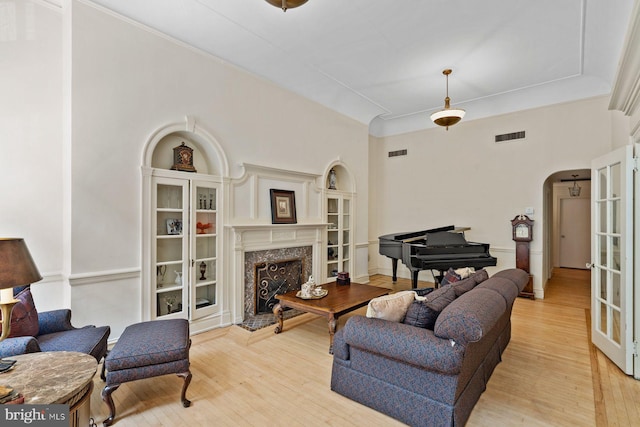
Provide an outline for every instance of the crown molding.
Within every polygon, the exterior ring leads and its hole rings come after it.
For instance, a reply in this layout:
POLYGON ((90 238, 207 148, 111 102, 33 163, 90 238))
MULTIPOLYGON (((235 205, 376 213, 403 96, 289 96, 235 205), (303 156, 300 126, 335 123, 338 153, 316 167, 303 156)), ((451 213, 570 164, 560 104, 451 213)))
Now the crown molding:
POLYGON ((634 6, 621 58, 619 63, 618 72, 612 92, 609 109, 622 111, 625 115, 630 116, 637 110, 640 102, 640 1, 636 0, 634 6))

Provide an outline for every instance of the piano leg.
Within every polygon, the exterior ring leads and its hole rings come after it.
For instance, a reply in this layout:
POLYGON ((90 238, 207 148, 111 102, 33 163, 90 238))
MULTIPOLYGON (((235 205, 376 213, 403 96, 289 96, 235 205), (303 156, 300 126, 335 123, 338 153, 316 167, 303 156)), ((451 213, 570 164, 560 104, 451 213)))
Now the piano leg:
POLYGON ((412 273, 412 289, 416 289, 417 287, 418 279, 418 275, 420 270, 413 270, 412 273))
POLYGON ((392 258, 392 280, 394 283, 397 282, 397 273, 398 259, 396 258, 392 258))

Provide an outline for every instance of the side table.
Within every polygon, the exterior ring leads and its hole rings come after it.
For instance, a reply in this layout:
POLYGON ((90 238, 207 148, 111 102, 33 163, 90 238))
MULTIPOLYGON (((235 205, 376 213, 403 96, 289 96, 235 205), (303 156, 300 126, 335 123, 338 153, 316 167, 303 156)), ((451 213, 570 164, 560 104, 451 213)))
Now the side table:
POLYGON ((10 370, 0 374, 0 384, 9 385, 24 395, 24 404, 66 404, 70 407, 69 420, 71 427, 88 426, 90 421, 90 400, 93 387, 93 378, 97 369, 97 363, 94 357, 83 353, 75 352, 42 352, 19 355, 6 358, 16 360, 14 367, 10 370))

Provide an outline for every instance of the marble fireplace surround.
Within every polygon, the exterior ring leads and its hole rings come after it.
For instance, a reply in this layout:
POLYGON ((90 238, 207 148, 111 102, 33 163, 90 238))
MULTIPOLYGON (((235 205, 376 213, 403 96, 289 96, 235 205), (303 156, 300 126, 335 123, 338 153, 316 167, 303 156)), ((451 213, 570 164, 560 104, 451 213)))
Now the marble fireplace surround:
POLYGON ((320 267, 320 257, 323 232, 326 230, 327 224, 323 223, 315 223, 311 224, 286 224, 242 225, 232 226, 234 245, 234 268, 236 277, 242 280, 235 286, 240 286, 242 291, 241 302, 242 306, 238 308, 243 315, 243 319, 254 316, 255 310, 255 266, 261 262, 287 260, 298 258, 302 259, 302 278, 305 282, 309 275, 313 275, 318 282, 320 267))

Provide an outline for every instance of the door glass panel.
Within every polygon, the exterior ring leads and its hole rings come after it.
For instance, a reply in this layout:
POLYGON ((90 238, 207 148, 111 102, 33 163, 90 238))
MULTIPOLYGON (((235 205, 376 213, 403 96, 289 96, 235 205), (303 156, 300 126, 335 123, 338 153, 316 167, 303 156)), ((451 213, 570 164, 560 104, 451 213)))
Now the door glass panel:
POLYGON ((604 300, 608 299, 607 298, 607 294, 606 290, 607 286, 607 270, 601 268, 600 273, 600 297, 604 300))
POLYGON ((599 187, 598 198, 602 200, 607 198, 607 189, 608 185, 607 174, 607 168, 603 168, 598 170, 599 187))
POLYGON ((620 274, 618 273, 613 273, 611 274, 612 284, 611 290, 612 294, 611 296, 612 298, 612 302, 618 309, 620 306, 620 301, 621 303, 620 297, 621 287, 620 274))
POLYGON ((177 186, 171 185, 159 184, 157 187, 157 209, 182 209, 182 186, 177 186))
POLYGON ((609 182, 611 186, 611 193, 609 194, 609 198, 619 198, 621 195, 621 166, 620 162, 610 166, 610 173, 609 182))
POLYGON ((170 238, 166 239, 158 239, 157 244, 157 262, 160 263, 174 262, 178 262, 182 260, 182 239, 178 238, 170 238))
POLYGON ((602 267, 607 265, 607 258, 606 260, 607 254, 606 248, 607 246, 607 236, 602 235, 597 237, 598 245, 599 259, 599 263, 602 267))
POLYGON ((620 243, 621 238, 617 237, 611 237, 611 258, 610 267, 616 271, 620 271, 621 267, 620 262, 620 250, 621 252, 620 243))
POLYGON ((611 337, 617 344, 621 343, 620 339, 621 335, 620 330, 621 325, 620 318, 620 311, 616 309, 612 309, 612 337, 611 337))
POLYGON ((600 303, 600 313, 599 320, 600 320, 598 329, 605 335, 608 335, 607 330, 607 305, 604 303, 600 303))
POLYGON ((612 226, 611 233, 619 234, 621 231, 621 211, 620 207, 621 205, 620 200, 614 200, 610 202, 612 212, 611 210, 612 220, 612 226))
POLYGON ((182 290, 174 290, 173 291, 163 292, 159 292, 156 297, 157 297, 157 311, 156 315, 161 316, 182 311, 182 290))
POLYGON ((607 231, 607 205, 606 200, 602 202, 597 202, 597 213, 599 221, 597 223, 598 228, 597 232, 606 233, 607 231))
POLYGON ((211 284, 213 285, 199 286, 196 289, 196 297, 195 304, 197 309, 203 308, 212 305, 216 303, 216 284, 211 284))

